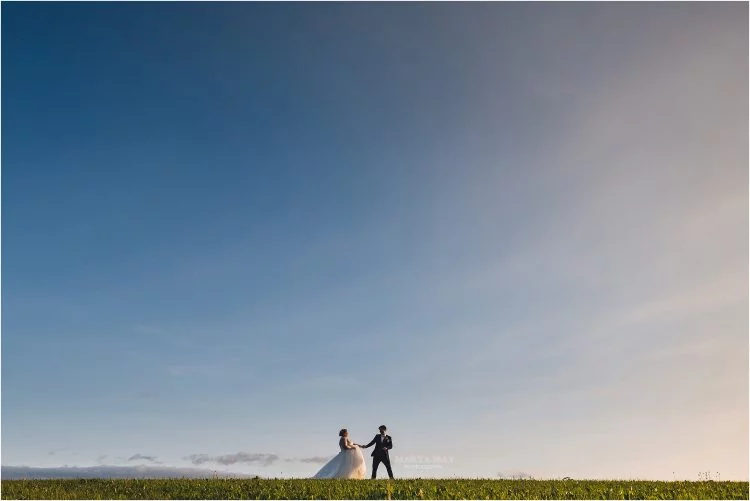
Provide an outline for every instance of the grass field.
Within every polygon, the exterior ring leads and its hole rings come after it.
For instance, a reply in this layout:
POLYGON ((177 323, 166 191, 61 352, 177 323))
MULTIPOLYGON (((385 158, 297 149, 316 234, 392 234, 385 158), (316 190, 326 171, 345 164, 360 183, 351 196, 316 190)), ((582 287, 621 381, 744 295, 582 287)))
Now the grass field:
POLYGON ((651 481, 547 480, 406 479, 393 481, 379 480, 242 479, 115 479, 15 480, 2 480, 2 498, 7 499, 748 499, 748 482, 710 481, 675 481, 671 482, 651 481))

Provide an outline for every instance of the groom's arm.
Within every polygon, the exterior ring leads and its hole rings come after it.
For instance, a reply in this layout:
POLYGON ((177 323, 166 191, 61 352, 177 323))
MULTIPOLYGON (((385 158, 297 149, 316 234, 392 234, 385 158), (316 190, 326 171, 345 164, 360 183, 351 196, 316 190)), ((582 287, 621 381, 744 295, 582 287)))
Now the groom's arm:
POLYGON ((392 444, 392 438, 390 438, 388 442, 388 446, 387 444, 386 447, 388 450, 392 449, 393 445, 392 444))
POLYGON ((377 436, 375 437, 374 437, 372 441, 366 445, 360 446, 363 448, 367 448, 373 445, 376 441, 377 436))

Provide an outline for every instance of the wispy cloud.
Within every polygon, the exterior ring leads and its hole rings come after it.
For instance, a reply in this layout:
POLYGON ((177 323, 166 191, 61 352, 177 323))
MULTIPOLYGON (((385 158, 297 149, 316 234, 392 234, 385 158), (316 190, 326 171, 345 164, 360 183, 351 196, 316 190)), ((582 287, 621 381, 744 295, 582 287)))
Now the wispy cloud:
POLYGON ((159 464, 161 464, 161 462, 157 461, 157 457, 153 456, 145 455, 138 453, 128 458, 128 461, 134 461, 143 460, 159 464))
POLYGON ((316 463, 319 464, 323 464, 329 461, 331 457, 313 456, 315 457, 299 458, 285 458, 284 461, 287 462, 316 463))
POLYGON ((503 479, 513 479, 517 480, 528 479, 534 479, 533 475, 522 471, 516 472, 498 472, 496 477, 503 479))
POLYGON ((190 468, 162 467, 146 466, 104 466, 82 467, 69 466, 42 468, 23 466, 4 466, 0 467, 2 479, 37 479, 60 478, 180 478, 185 477, 194 478, 227 477, 250 477, 256 475, 251 475, 235 473, 217 472, 209 470, 190 468))
POLYGON ((207 463, 215 463, 223 465, 231 465, 239 463, 260 464, 264 466, 268 466, 280 460, 279 456, 275 454, 263 453, 257 453, 237 452, 239 453, 216 456, 210 456, 207 454, 193 454, 184 458, 190 460, 194 465, 199 465, 207 463))
POLYGON ((268 453, 255 453, 239 452, 234 454, 229 454, 217 456, 213 456, 206 454, 193 454, 183 458, 191 461, 194 465, 200 465, 208 463, 214 463, 227 466, 239 463, 256 464, 264 466, 269 466, 277 462, 282 461, 289 463, 296 462, 303 463, 322 464, 328 461, 331 457, 316 456, 301 458, 294 457, 292 458, 282 458, 276 454, 268 453))

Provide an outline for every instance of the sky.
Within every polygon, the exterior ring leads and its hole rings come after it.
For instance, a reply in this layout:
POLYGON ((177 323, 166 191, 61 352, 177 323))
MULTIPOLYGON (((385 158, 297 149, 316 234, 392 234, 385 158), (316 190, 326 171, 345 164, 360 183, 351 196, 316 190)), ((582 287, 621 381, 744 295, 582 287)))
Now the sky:
POLYGON ((338 451, 338 430, 346 426, 355 442, 369 441, 382 423, 389 427, 395 476, 490 477, 526 474, 536 477, 694 479, 704 471, 722 479, 748 480, 748 3, 82 3, 2 3, 2 465, 7 466, 131 466, 188 467, 273 476, 310 476, 338 451))

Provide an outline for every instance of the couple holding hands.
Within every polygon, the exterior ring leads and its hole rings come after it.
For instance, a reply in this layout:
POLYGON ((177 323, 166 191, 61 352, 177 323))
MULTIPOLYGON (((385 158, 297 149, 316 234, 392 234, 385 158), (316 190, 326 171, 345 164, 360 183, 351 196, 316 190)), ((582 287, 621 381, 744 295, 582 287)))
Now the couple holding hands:
POLYGON ((380 425, 378 434, 366 445, 362 445, 351 442, 347 428, 339 431, 340 438, 339 442, 340 452, 319 470, 313 478, 330 478, 363 479, 366 474, 366 465, 361 449, 376 445, 371 455, 373 459, 373 465, 371 478, 375 480, 378 467, 381 462, 385 465, 389 478, 393 480, 393 475, 390 462, 389 451, 392 447, 392 438, 386 434, 387 429, 385 425, 380 425))

